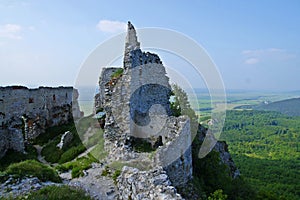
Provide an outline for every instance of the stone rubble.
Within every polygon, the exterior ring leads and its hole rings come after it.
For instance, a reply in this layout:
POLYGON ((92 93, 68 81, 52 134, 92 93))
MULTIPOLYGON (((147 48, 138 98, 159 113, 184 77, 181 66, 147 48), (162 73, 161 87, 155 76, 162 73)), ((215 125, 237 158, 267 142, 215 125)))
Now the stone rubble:
POLYGON ((39 179, 35 177, 31 177, 31 178, 26 177, 22 179, 18 179, 11 177, 10 178, 0 185, 0 197, 14 197, 22 195, 26 195, 30 193, 31 192, 36 191, 44 187, 52 185, 61 185, 63 184, 54 183, 49 181, 47 182, 43 182, 39 180, 39 179))
POLYGON ((124 166, 122 170, 121 175, 118 177, 117 182, 119 193, 119 200, 126 200, 130 199, 135 200, 151 200, 155 199, 166 200, 179 200, 183 199, 180 194, 176 193, 176 188, 172 185, 165 171, 163 171, 162 167, 155 168, 149 171, 141 171, 135 168, 124 166))

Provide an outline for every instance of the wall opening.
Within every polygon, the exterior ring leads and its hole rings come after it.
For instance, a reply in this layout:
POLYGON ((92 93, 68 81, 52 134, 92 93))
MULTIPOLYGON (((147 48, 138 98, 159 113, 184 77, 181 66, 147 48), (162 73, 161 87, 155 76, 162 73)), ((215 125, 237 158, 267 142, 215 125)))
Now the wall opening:
POLYGON ((33 98, 29 98, 29 103, 34 103, 34 99, 33 98))

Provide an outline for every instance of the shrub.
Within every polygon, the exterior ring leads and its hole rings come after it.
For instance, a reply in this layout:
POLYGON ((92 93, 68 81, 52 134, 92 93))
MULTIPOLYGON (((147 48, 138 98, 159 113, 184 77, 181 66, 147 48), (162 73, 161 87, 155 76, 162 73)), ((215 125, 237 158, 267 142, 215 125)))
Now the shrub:
POLYGON ((34 160, 27 160, 22 162, 13 164, 10 165, 5 172, 9 175, 13 175, 19 178, 22 178, 28 176, 33 176, 38 178, 42 181, 62 182, 56 171, 52 168, 45 165, 34 160))
POLYGON ((56 199, 63 200, 78 200, 76 199, 85 200, 91 200, 91 197, 87 196, 83 190, 79 190, 74 188, 69 187, 64 185, 65 186, 49 186, 45 187, 38 191, 30 194, 27 199, 30 200, 58 200, 56 199))
POLYGON ((228 196, 225 194, 223 194, 223 190, 221 189, 219 189, 217 190, 208 197, 208 200, 226 200, 228 196))

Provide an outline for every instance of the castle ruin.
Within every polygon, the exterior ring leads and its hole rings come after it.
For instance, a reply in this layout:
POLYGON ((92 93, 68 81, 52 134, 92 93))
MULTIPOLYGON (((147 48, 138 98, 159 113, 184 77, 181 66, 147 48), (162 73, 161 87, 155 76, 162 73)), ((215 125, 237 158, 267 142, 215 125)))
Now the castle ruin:
POLYGON ((95 96, 95 110, 103 110, 105 113, 105 124, 104 128, 105 148, 109 153, 109 159, 140 163, 145 162, 147 166, 151 166, 152 168, 163 167, 174 186, 183 185, 192 178, 191 134, 190 120, 187 116, 173 117, 170 106, 171 87, 169 83, 169 79, 166 75, 166 71, 158 55, 147 52, 143 52, 140 48, 135 29, 129 21, 125 45, 123 64, 123 68, 115 68, 107 67, 102 69, 101 75, 99 81, 100 92, 95 96), (139 153, 134 151, 134 144, 145 142, 151 145, 155 150, 155 155, 151 160, 146 158, 145 153, 139 153))
POLYGON ((0 158, 4 156, 7 150, 10 149, 21 152, 24 152, 24 143, 28 142, 44 132, 47 127, 60 125, 68 123, 74 118, 80 118, 83 114, 80 110, 77 100, 78 96, 78 91, 72 87, 59 87, 55 88, 47 87, 40 87, 36 89, 28 89, 27 87, 19 86, 10 86, 6 87, 0 87, 0 158))

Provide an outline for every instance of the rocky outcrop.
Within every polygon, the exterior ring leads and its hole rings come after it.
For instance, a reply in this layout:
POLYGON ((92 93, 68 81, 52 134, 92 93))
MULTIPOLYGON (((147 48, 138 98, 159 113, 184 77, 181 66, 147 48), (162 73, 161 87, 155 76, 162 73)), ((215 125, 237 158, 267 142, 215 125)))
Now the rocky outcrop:
POLYGON ((236 166, 228 150, 228 146, 226 142, 224 141, 218 141, 215 146, 214 149, 215 150, 219 153, 221 161, 229 168, 230 176, 233 178, 238 178, 236 177, 240 176, 240 172, 238 168, 236 166))
POLYGON ((3 156, 6 149, 11 149, 22 152, 24 149, 24 143, 29 142, 40 134, 44 133, 46 128, 49 127, 69 123, 71 119, 80 117, 84 114, 80 110, 77 100, 78 96, 77 90, 70 87, 60 87, 56 88, 44 87, 40 87, 36 89, 31 89, 21 86, 11 86, 7 87, 0 87, 0 148, 3 149, 0 156, 3 156))
POLYGON ((122 170, 121 174, 117 179, 117 185, 119 192, 119 200, 126 200, 130 199, 135 200, 139 200, 143 199, 145 200, 150 199, 178 200, 183 199, 181 195, 176 192, 176 188, 172 186, 167 174, 162 168, 155 168, 149 171, 141 171, 135 168, 125 166, 122 170))
POLYGON ((31 177, 31 178, 26 177, 22 179, 16 179, 12 177, 10 177, 10 178, 0 185, 0 196, 2 197, 6 197, 10 199, 21 195, 25 195, 30 193, 31 192, 36 191, 44 187, 52 185, 60 185, 62 184, 54 183, 49 181, 45 182, 40 181, 39 179, 35 177, 31 177))
MULTIPOLYGON (((213 146, 213 150, 219 153, 220 158, 221 162, 227 166, 229 170, 229 175, 233 178, 240 176, 240 172, 238 168, 236 166, 229 152, 227 143, 224 141, 217 141, 214 147, 213 146)), ((201 142, 203 142, 205 137, 207 136, 207 134, 208 130, 204 127, 200 125, 199 124, 198 131, 198 137, 200 138, 196 138, 201 142)))
POLYGON ((57 145, 57 146, 59 149, 63 149, 68 146, 71 142, 73 138, 73 133, 69 131, 65 132, 61 137, 61 140, 60 141, 57 145))

